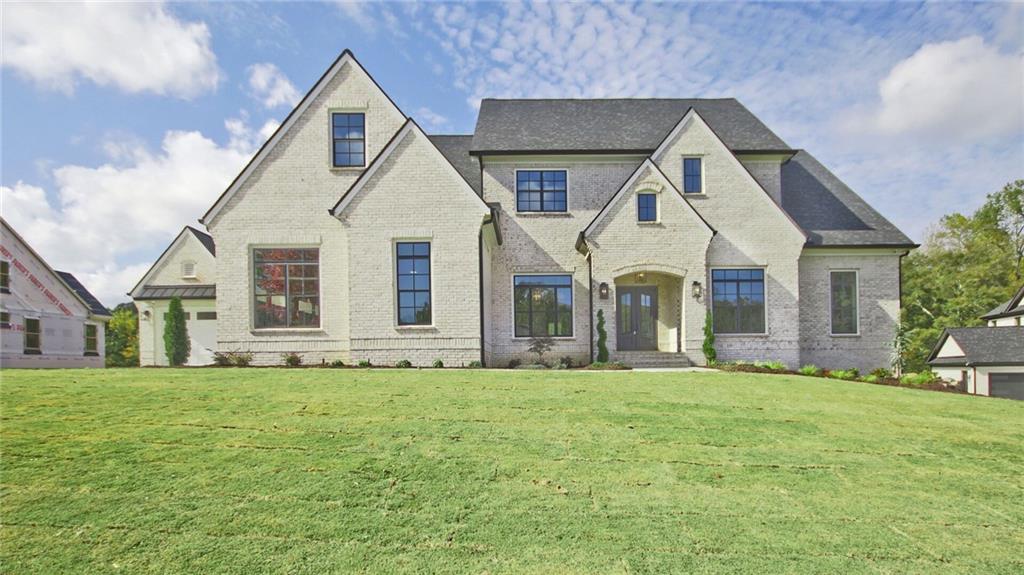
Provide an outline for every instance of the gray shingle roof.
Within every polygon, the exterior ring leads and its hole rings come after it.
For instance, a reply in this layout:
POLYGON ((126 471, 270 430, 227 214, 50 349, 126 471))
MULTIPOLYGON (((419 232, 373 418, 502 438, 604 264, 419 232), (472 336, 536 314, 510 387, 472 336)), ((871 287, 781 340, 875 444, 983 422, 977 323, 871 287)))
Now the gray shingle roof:
POLYGON ((54 270, 58 275, 87 305, 91 313, 102 316, 110 316, 111 312, 92 294, 84 286, 77 278, 70 273, 58 270, 54 270))
POLYGON ((212 255, 216 256, 215 249, 214 239, 209 235, 190 226, 185 226, 204 246, 212 255))
POLYGON ((1010 299, 1004 302, 981 317, 981 319, 992 319, 1011 316, 1024 315, 1024 285, 1010 299))
POLYGON ((692 106, 733 151, 788 150, 789 146, 735 99, 720 99, 483 99, 471 145, 474 152, 634 151, 650 153, 654 150, 692 106))
POLYGON ((473 135, 429 135, 428 137, 479 195, 481 191, 481 177, 478 159, 469 154, 473 135))
POLYGON ((1005 326, 1003 327, 983 327, 947 328, 929 358, 930 365, 1024 365, 1024 326, 1005 326), (964 356, 960 358, 936 358, 935 356, 947 336, 952 337, 964 352, 964 356))
POLYGON ((216 285, 200 285, 181 285, 177 286, 161 285, 143 285, 140 295, 134 298, 137 300, 151 300, 170 299, 176 296, 182 299, 215 299, 216 295, 216 285))
POLYGON ((809 246, 898 246, 914 247, 914 242, 874 209, 806 151, 800 151, 781 167, 782 206, 807 234, 809 246))

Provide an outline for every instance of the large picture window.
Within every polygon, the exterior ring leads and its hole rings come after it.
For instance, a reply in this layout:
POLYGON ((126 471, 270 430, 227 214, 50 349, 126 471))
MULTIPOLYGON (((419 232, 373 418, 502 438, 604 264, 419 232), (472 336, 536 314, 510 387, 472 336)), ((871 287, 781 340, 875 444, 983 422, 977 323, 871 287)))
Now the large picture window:
POLYGON ((304 328, 319 327, 320 323, 318 249, 302 248, 253 249, 254 277, 255 329, 275 328, 304 328))
POLYGON ((41 323, 39 319, 25 318, 24 323, 24 354, 41 354, 41 323))
POLYGON ((333 167, 362 167, 365 163, 365 115, 361 113, 332 113, 333 167))
POLYGON ((84 349, 84 354, 87 356, 94 356, 98 355, 98 336, 97 338, 98 331, 97 326, 92 324, 85 324, 84 329, 84 336, 85 340, 84 349))
POLYGON ((516 173, 517 205, 517 212, 567 212, 567 178, 565 170, 557 170, 537 171, 521 170, 516 173))
POLYGON ((399 325, 432 325, 430 266, 430 242, 399 242, 396 247, 397 251, 397 275, 398 321, 399 325))
POLYGON ((573 332, 572 275, 516 275, 514 279, 514 297, 515 337, 571 337, 573 332))
POLYGON ((853 271, 830 271, 830 280, 831 324, 831 334, 836 335, 856 335, 859 329, 858 312, 858 298, 857 273, 853 271))
POLYGON ((714 331, 719 334, 765 334, 765 294, 764 269, 718 269, 712 271, 712 308, 714 331))

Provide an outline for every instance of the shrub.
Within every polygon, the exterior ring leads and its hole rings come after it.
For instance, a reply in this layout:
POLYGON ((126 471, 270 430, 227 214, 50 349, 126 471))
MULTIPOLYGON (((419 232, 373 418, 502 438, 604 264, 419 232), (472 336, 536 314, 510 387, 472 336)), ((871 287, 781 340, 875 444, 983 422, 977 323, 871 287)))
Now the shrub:
POLYGON ((714 365, 717 360, 717 353, 714 346, 715 340, 711 311, 707 311, 703 330, 704 336, 704 340, 702 345, 702 349, 708 365, 714 365))
POLYGON ((190 354, 190 344, 184 312, 180 297, 175 296, 170 301, 167 317, 164 326, 163 338, 167 358, 170 366, 180 366, 186 363, 190 354))
POLYGON ((440 359, 436 359, 432 364, 433 369, 434 368, 444 368, 444 364, 442 360, 440 359))
POLYGON ((402 359, 397 362, 395 366, 397 368, 406 369, 411 368, 413 367, 411 361, 410 361, 406 359, 402 359))
POLYGON ((861 381, 868 383, 878 383, 882 379, 873 372, 870 374, 861 378, 861 381))
POLYGON ((523 364, 516 367, 515 369, 522 370, 543 370, 548 369, 548 365, 541 363, 533 363, 531 364, 523 364))
POLYGON ((282 358, 284 363, 287 367, 298 367, 302 365, 302 357, 299 353, 291 352, 290 353, 282 354, 282 358))
POLYGON ((513 358, 515 359, 510 360, 507 365, 508 369, 514 369, 518 368, 521 364, 521 360, 517 359, 513 358))
POLYGON ((612 362, 595 362, 590 364, 586 369, 595 370, 630 370, 631 368, 619 361, 612 362))
POLYGON ((214 363, 219 366, 226 367, 230 366, 241 367, 248 366, 252 360, 252 353, 226 352, 214 352, 214 363))
POLYGON ((530 344, 528 348, 529 352, 537 354, 538 358, 538 363, 543 363, 543 354, 549 352, 554 345, 554 342, 552 338, 547 336, 541 336, 537 337, 533 337, 529 339, 530 344))
POLYGON ((371 367, 371 362, 368 360, 363 359, 365 360, 360 360, 358 363, 358 367, 365 368, 371 367))
POLYGON ((816 366, 812 364, 808 364, 801 367, 798 371, 800 374, 808 376, 819 376, 822 374, 822 370, 816 366))
POLYGON ((341 368, 345 367, 345 363, 341 360, 337 359, 332 361, 329 365, 332 368, 341 368))
POLYGON ((859 371, 854 368, 844 370, 834 370, 827 372, 827 377, 838 379, 847 380, 856 380, 859 376, 859 371))
POLYGON ((609 354, 607 346, 607 332, 605 326, 605 322, 603 310, 598 310, 597 315, 597 325, 596 327, 598 335, 597 344, 598 349, 597 356, 597 362, 602 363, 606 363, 609 358, 609 354))
POLYGON ((884 379, 888 379, 892 377, 890 370, 883 368, 877 368, 871 371, 869 375, 874 377, 877 380, 884 379))
POLYGON ((773 371, 785 371, 788 369, 786 365, 779 361, 759 361, 752 364, 756 367, 773 371))
POLYGON ((482 362, 478 360, 474 360, 469 363, 467 367, 471 369, 479 369, 483 367, 483 366, 482 362))
POLYGON ((246 367, 250 365, 253 359, 253 354, 248 352, 232 352, 232 365, 239 367, 246 367))
POLYGON ((570 368, 574 367, 575 363, 571 356, 565 356, 560 359, 558 365, 562 366, 565 368, 570 368))
POLYGON ((938 379, 934 373, 930 371, 924 371, 917 373, 909 373, 905 374, 900 378, 900 382, 905 385, 914 386, 923 386, 932 383, 938 379))

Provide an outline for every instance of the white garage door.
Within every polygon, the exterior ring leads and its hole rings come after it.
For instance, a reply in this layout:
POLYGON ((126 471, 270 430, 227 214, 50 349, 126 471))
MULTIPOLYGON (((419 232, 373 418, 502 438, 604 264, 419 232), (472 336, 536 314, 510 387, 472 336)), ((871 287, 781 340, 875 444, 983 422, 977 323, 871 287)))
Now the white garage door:
POLYGON ((989 373, 990 396, 1015 399, 1024 400, 1024 372, 1020 373, 989 373))

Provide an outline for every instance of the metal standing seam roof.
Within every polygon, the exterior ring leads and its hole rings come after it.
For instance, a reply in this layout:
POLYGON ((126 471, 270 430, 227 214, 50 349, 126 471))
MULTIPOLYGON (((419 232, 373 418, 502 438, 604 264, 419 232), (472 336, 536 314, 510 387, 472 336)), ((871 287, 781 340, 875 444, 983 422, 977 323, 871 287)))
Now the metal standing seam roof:
POLYGON ((929 358, 929 365, 1024 365, 1024 326, 1004 326, 1002 327, 981 327, 947 328, 929 358), (964 352, 964 356, 939 358, 935 357, 947 337, 952 337, 964 352))
POLYGON ((216 286, 205 284, 200 285, 143 285, 140 295, 134 298, 137 300, 151 300, 170 299, 173 297, 178 297, 182 299, 216 299, 216 286))
POLYGON ((90 292, 86 288, 75 276, 68 272, 54 270, 61 280, 79 296, 87 305, 91 313, 102 316, 110 316, 111 312, 90 292))

